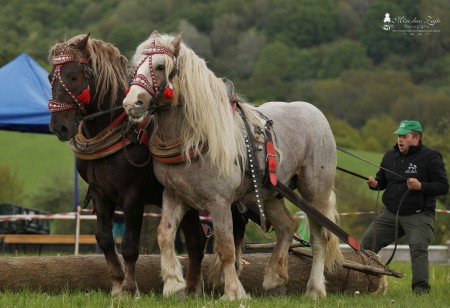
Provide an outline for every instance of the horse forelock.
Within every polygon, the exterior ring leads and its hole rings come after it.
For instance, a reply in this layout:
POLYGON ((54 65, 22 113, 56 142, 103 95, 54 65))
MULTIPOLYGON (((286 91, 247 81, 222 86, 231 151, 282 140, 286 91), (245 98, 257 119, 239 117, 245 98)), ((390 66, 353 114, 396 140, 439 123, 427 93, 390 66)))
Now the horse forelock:
MULTIPOLYGON (((98 103, 98 107, 109 101, 110 107, 114 106, 117 100, 117 94, 119 90, 125 91, 128 87, 128 61, 114 45, 105 42, 101 40, 90 38, 86 47, 86 51, 90 61, 90 66, 96 86, 96 93, 94 98, 98 103)), ((77 61, 82 60, 86 56, 79 50, 70 47, 73 46, 86 36, 84 35, 78 35, 66 41, 56 43, 51 49, 49 53, 49 62, 52 63, 52 59, 57 55, 63 51, 71 56, 77 61)))

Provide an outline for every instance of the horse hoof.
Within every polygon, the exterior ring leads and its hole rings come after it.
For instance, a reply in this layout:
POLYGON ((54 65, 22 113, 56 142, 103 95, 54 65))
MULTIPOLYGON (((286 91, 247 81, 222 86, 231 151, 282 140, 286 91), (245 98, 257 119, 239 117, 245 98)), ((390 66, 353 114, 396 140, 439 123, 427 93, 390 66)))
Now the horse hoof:
POLYGON ((316 300, 321 299, 326 297, 326 292, 325 290, 315 289, 310 289, 308 288, 306 295, 316 300))
POLYGON ((235 295, 236 294, 231 295, 225 294, 221 297, 221 300, 229 301, 240 300, 250 300, 251 298, 252 297, 245 292, 243 292, 243 293, 235 295))
POLYGON ((181 283, 175 284, 166 283, 164 286, 163 291, 163 296, 167 298, 172 297, 176 297, 180 299, 182 299, 186 298, 186 285, 185 283, 181 283))
POLYGON ((267 290, 266 291, 269 296, 273 296, 278 297, 285 296, 286 294, 287 289, 286 286, 282 285, 284 286, 280 286, 267 290))

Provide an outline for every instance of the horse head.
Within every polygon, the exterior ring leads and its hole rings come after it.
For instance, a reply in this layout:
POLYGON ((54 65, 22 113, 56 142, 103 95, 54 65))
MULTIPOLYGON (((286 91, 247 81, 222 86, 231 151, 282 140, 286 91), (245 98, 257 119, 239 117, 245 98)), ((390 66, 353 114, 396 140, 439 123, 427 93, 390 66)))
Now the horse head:
POLYGON ((61 141, 67 141, 74 137, 78 130, 79 123, 86 116, 101 110, 104 102, 110 101, 110 108, 116 105, 117 101, 121 102, 128 86, 128 61, 115 46, 93 38, 88 34, 76 36, 66 41, 56 43, 50 51, 49 60, 52 68, 49 75, 52 91, 52 97, 49 101, 48 107, 51 112, 50 129, 61 141))
POLYGON ((85 50, 89 40, 89 35, 87 35, 76 43, 63 42, 56 45, 50 53, 49 59, 52 66, 52 69, 49 75, 52 91, 52 97, 49 102, 48 107, 51 112, 50 129, 52 133, 56 134, 61 141, 67 141, 75 135, 76 131, 77 125, 82 115, 86 113, 86 106, 90 103, 91 97, 90 88, 96 88, 92 86, 91 70, 88 67, 89 61, 89 57, 85 50))
POLYGON ((159 108, 165 108, 169 107, 178 101, 176 92, 173 83, 177 74, 177 58, 180 48, 182 37, 182 32, 175 38, 165 35, 161 35, 155 30, 148 39, 139 45, 133 58, 132 63, 135 69, 129 92, 123 102, 124 108, 132 121, 141 123, 148 113, 152 113, 159 108))

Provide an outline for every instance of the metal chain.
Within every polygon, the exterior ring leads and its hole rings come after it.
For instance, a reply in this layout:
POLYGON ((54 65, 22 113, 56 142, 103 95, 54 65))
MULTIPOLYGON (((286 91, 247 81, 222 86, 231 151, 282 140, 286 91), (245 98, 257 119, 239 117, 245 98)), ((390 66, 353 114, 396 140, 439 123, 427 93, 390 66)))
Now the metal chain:
POLYGON ((390 268, 388 267, 390 266, 385 265, 372 255, 368 253, 368 252, 364 250, 359 250, 361 251, 356 251, 357 254, 361 253, 367 257, 382 268, 387 272, 391 274, 393 275, 391 276, 397 277, 399 278, 403 276, 401 273, 396 272, 390 268))
MULTIPOLYGON (((399 278, 400 278, 404 275, 393 270, 379 261, 375 256, 370 254, 365 250, 358 250, 360 251, 355 251, 355 253, 360 254, 362 254, 368 258, 375 263, 375 264, 380 266, 385 272, 389 273, 393 276, 399 278)), ((295 237, 294 238, 294 239, 304 245, 310 245, 306 247, 311 247, 310 242, 305 240, 300 241, 300 240, 295 237)))

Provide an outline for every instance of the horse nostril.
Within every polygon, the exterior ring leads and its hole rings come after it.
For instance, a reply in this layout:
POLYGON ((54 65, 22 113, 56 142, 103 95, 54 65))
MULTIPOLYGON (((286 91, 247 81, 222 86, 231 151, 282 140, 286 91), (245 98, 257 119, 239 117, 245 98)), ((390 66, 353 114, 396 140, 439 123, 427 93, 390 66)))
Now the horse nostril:
POLYGON ((142 107, 144 104, 145 103, 141 100, 137 100, 135 103, 135 106, 138 107, 142 107))

